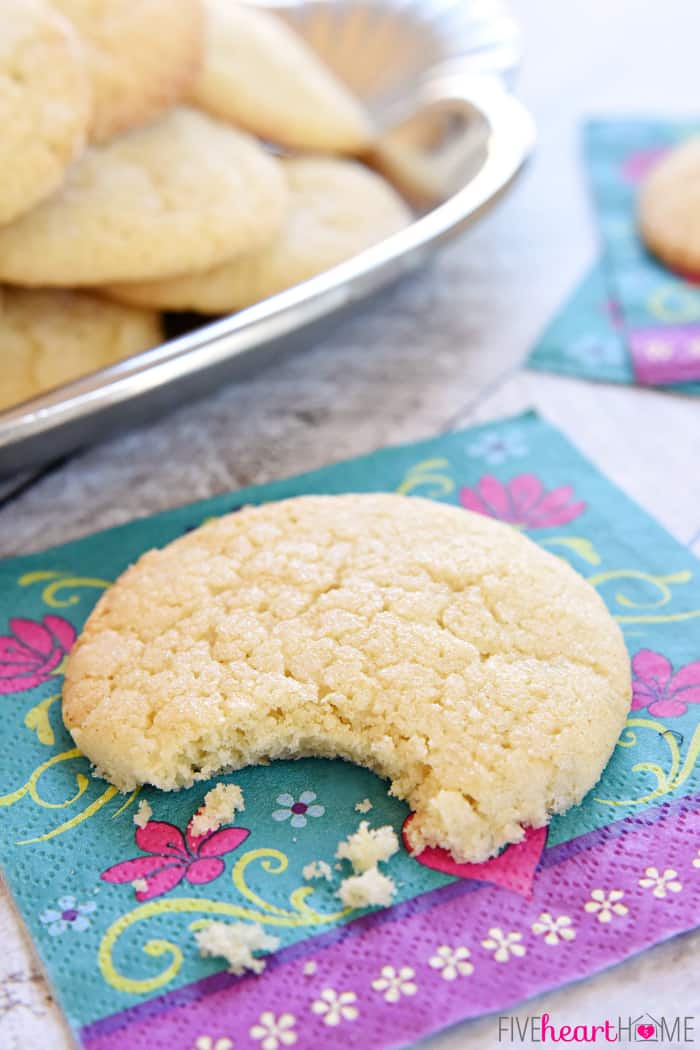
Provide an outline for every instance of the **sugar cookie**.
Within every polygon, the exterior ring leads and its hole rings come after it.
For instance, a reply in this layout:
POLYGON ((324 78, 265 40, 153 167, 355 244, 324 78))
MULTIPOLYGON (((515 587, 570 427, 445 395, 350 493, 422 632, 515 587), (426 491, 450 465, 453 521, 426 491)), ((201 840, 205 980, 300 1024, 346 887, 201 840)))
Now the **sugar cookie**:
POLYGON ((158 344, 162 339, 161 325, 157 313, 123 306, 83 293, 4 288, 0 293, 0 411, 60 385, 158 344))
POLYGON ((216 773, 277 758, 335 755, 371 768, 391 781, 391 791, 415 810, 410 839, 416 851, 427 845, 447 847, 458 860, 482 861, 507 843, 522 840, 524 825, 538 826, 579 801, 597 781, 624 724, 631 696, 629 663, 622 636, 598 595, 569 565, 502 523, 447 504, 389 494, 302 497, 246 509, 210 522, 163 548, 146 553, 101 597, 68 659, 62 715, 78 747, 124 792, 146 782, 169 791, 216 773))
POLYGON ((61 183, 66 169, 84 145, 90 112, 90 92, 80 42, 67 21, 41 0, 3 0, 0 41, 0 224, 8 223, 54 191, 61 183))
POLYGON ((201 0, 52 0, 52 4, 70 20, 82 40, 93 96, 90 136, 93 142, 103 142, 120 132, 152 120, 185 95, 195 82, 203 59, 204 24, 201 0))
POLYGON ((192 101, 208 112, 242 127, 261 137, 290 148, 335 152, 357 152, 367 147, 373 137, 370 121, 360 105, 324 65, 312 49, 279 18, 258 8, 229 0, 205 0, 205 54, 203 66, 192 93, 192 101))
POLYGON ((127 283, 111 286, 105 290, 118 301, 175 310, 189 309, 208 314, 228 313, 252 304, 305 280, 355 255, 410 223, 410 212, 393 188, 380 176, 356 162, 327 158, 293 158, 283 162, 290 189, 290 202, 286 220, 278 236, 267 245, 200 274, 147 283, 127 283))
POLYGON ((639 200, 638 219, 640 232, 649 250, 672 269, 700 277, 700 136, 695 136, 671 151, 658 162, 647 177, 642 187, 639 200))
POLYGON ((70 171, 66 183, 58 193, 9 226, 0 228, 0 279, 16 284, 65 287, 86 286, 128 279, 148 279, 204 269, 271 239, 281 227, 286 209, 287 189, 278 161, 263 150, 253 139, 196 111, 182 107, 171 112, 155 124, 123 135, 104 146, 88 148, 70 171))

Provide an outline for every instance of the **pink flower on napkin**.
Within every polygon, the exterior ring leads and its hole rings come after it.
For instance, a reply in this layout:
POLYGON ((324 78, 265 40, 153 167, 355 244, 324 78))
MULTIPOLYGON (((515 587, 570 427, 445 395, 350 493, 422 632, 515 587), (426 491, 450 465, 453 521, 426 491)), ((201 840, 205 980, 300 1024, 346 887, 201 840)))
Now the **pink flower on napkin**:
POLYGON ((494 476, 484 475, 473 489, 465 487, 460 492, 460 502, 464 508, 515 525, 531 529, 566 525, 582 513, 587 505, 583 502, 572 502, 573 490, 571 486, 562 486, 547 492, 539 478, 533 474, 521 474, 504 484, 494 476))
POLYGON ((700 703, 700 660, 686 664, 674 674, 671 662, 662 654, 646 649, 642 649, 636 653, 632 661, 633 679, 633 689, 632 710, 638 710, 646 707, 649 713, 661 717, 670 717, 685 714, 690 703, 700 703))
POLYGON ((176 826, 166 822, 150 821, 142 828, 137 828, 135 835, 136 844, 150 855, 117 863, 102 873, 102 880, 112 883, 127 883, 143 879, 148 888, 136 891, 136 900, 144 901, 166 894, 185 878, 190 884, 199 885, 209 883, 221 875, 226 867, 220 856, 235 850, 251 833, 244 828, 230 827, 195 837, 191 833, 191 820, 184 836, 176 826))
POLYGON ((623 178, 630 183, 636 184, 646 177, 652 169, 668 151, 669 147, 653 147, 631 152, 623 161, 621 170, 623 178))
POLYGON ((52 615, 46 615, 41 622, 16 617, 9 621, 10 634, 0 636, 0 694, 6 694, 30 689, 41 684, 58 672, 59 666, 75 641, 76 631, 66 619, 52 615))

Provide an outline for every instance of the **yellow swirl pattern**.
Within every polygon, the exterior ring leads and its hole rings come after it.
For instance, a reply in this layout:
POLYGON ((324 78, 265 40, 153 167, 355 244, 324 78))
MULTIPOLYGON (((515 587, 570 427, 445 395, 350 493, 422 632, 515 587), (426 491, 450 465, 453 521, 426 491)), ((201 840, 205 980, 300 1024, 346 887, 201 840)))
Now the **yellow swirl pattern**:
POLYGON ((670 763, 666 770, 657 762, 639 762, 632 766, 632 773, 642 772, 650 774, 656 779, 656 788, 637 798, 613 799, 595 798, 596 802, 615 807, 646 804, 676 791, 690 776, 700 755, 700 724, 696 727, 689 744, 685 759, 682 762, 680 750, 675 734, 662 723, 652 719, 637 717, 629 719, 617 745, 623 748, 635 748, 638 744, 638 736, 634 729, 644 729, 657 733, 664 741, 668 748, 670 763))
POLYGON ((325 925, 346 917, 353 910, 348 908, 328 914, 318 913, 308 906, 305 899, 314 891, 312 886, 300 886, 289 895, 291 910, 282 909, 265 901, 247 885, 245 875, 250 864, 259 861, 266 872, 274 875, 283 873, 288 867, 287 857, 280 851, 270 848, 260 848, 244 854, 233 868, 232 877, 235 887, 254 907, 223 901, 195 898, 178 898, 148 901, 122 916, 109 927, 100 944, 97 957, 100 970, 106 982, 118 991, 131 994, 146 994, 166 986, 179 972, 183 959, 182 950, 175 944, 164 939, 148 940, 143 944, 142 951, 152 958, 170 957, 166 967, 150 978, 134 978, 118 972, 113 959, 114 949, 121 936, 135 924, 163 914, 207 914, 211 918, 195 920, 188 928, 195 931, 216 917, 232 918, 276 926, 296 927, 325 925))
MULTIPOLYGON (((650 585, 656 598, 648 601, 635 601, 623 592, 619 591, 614 595, 615 602, 626 609, 661 609, 674 599, 673 585, 682 585, 691 582, 693 578, 693 573, 687 570, 667 575, 656 575, 630 569, 621 569, 598 573, 588 577, 588 582, 597 589, 614 580, 629 580, 650 585)), ((621 623, 654 623, 677 622, 700 617, 700 609, 673 613, 633 613, 627 614, 613 613, 614 618, 621 623)))
POLYGON ((117 793, 117 789, 110 786, 95 800, 79 814, 42 835, 22 840, 18 840, 16 844, 21 846, 34 844, 50 840, 63 834, 73 829, 89 819, 113 798, 117 793))
POLYGON ((420 488, 425 488, 423 495, 429 498, 438 498, 449 493, 455 489, 455 483, 446 471, 450 469, 448 459, 440 458, 423 460, 409 468, 403 480, 397 488, 397 492, 407 495, 420 488))
POLYGON ((700 303, 696 292, 689 289, 686 291, 681 289, 678 285, 666 284, 660 284, 647 299, 647 307, 650 313, 659 321, 675 324, 681 322, 690 322, 700 320, 700 303))
POLYGON ((65 572, 51 571, 44 570, 27 573, 19 578, 19 585, 25 587, 40 583, 45 584, 42 594, 42 598, 46 605, 53 608, 65 608, 77 604, 80 600, 80 596, 75 593, 76 589, 85 587, 103 590, 110 586, 112 581, 99 578, 75 576, 65 572), (59 597, 60 592, 69 589, 74 592, 63 598, 59 597))
MULTIPOLYGON (((82 772, 75 773, 76 789, 72 795, 60 802, 52 802, 42 796, 39 782, 47 771, 61 763, 84 758, 79 749, 74 748, 54 755, 36 767, 26 782, 16 790, 0 797, 0 807, 11 807, 27 796, 37 806, 50 810, 65 809, 75 804, 85 793, 90 783, 90 778, 82 772)), ((103 808, 118 793, 116 787, 108 786, 94 801, 76 815, 40 836, 19 840, 14 844, 24 846, 46 841, 68 832, 88 820, 103 808)), ((114 815, 115 818, 132 804, 138 793, 136 790, 117 811, 114 815)))
POLYGON ((56 693, 37 704, 28 711, 24 719, 24 726, 31 731, 35 731, 39 742, 47 746, 52 746, 55 742, 55 734, 50 723, 49 712, 53 704, 60 699, 61 693, 56 693))
POLYGON ((32 773, 26 783, 12 793, 0 797, 0 806, 8 807, 13 805, 28 794, 35 804, 44 808, 53 809, 65 808, 73 804, 83 795, 89 784, 89 778, 82 773, 77 773, 75 776, 77 787, 76 793, 61 803, 53 803, 41 797, 38 787, 38 782, 45 772, 57 764, 82 757, 82 753, 76 747, 67 751, 55 755, 39 765, 32 773))

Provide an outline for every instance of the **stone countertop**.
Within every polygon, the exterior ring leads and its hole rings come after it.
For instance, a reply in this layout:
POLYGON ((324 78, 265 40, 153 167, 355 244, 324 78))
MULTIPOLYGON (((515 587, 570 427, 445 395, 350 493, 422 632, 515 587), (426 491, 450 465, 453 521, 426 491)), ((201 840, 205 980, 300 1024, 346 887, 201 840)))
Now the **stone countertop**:
MULTIPOLYGON (((592 384, 519 370, 523 355, 595 255, 596 239, 578 153, 577 122, 586 115, 697 113, 697 42, 700 37, 700 7, 696 0, 667 0, 663 5, 635 0, 515 0, 514 6, 525 30, 526 54, 518 92, 537 118, 540 138, 535 159, 516 187, 490 215, 425 269, 362 309, 325 341, 241 387, 231 387, 145 428, 81 453, 0 506, 0 556, 33 550, 178 504, 315 467, 387 444, 421 438, 437 431, 507 415, 533 406, 560 428, 619 485, 653 513, 679 540, 700 551, 700 401, 674 394, 592 384)), ((589 980, 546 994, 514 1011, 521 1018, 546 1011, 571 1023, 592 1023, 603 1016, 677 1011, 698 1014, 696 1038, 700 1041, 700 932, 677 938, 589 980)), ((0 888, 0 1044, 3 1050, 64 1050, 72 1043, 5 892, 0 888)), ((495 1018, 463 1024, 421 1044, 431 1050, 491 1050, 499 1043, 495 1018)))

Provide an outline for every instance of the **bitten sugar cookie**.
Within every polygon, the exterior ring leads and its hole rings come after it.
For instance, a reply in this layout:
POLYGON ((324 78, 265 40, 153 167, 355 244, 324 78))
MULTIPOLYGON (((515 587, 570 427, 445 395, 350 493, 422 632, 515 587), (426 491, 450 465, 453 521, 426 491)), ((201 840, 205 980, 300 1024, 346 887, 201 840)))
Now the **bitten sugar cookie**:
POLYGON ((219 772, 280 757, 339 756, 370 768, 391 781, 391 791, 415 809, 411 838, 417 851, 427 844, 446 847, 459 860, 480 861, 523 836, 523 825, 538 826, 580 800, 599 777, 625 721, 631 694, 628 658, 620 632, 595 591, 565 563, 505 524, 445 504, 388 494, 302 497, 244 510, 209 523, 163 548, 146 553, 98 602, 67 662, 62 715, 78 746, 123 792, 145 783, 176 790, 219 772))
POLYGON ((162 333, 159 316, 155 312, 121 306, 87 294, 55 291, 34 291, 7 288, 0 291, 0 410, 6 408, 162 342, 162 333))
POLYGON ((393 188, 381 177, 358 163, 328 158, 294 158, 282 162, 290 188, 290 202, 286 220, 279 235, 266 246, 200 274, 141 284, 129 283, 110 286, 107 292, 119 301, 176 310, 189 309, 211 314, 226 313, 245 307, 301 282, 350 258, 411 222, 410 212, 393 188))
POLYGON ((281 227, 287 204, 287 187, 278 161, 266 153, 253 139, 192 109, 175 109, 154 125, 125 134, 104 146, 89 148, 71 169, 63 189, 11 225, 0 229, 0 280, 17 284, 66 287, 85 286, 129 279, 148 279, 204 269, 271 239, 281 227))
POLYGON ((66 169, 84 146, 90 111, 90 95, 80 42, 68 22, 41 0, 3 0, 0 18, 0 225, 9 222, 60 186, 66 169))
POLYGON ((373 137, 369 117, 349 92, 321 62, 313 50, 280 19, 257 8, 229 0, 205 0, 205 53, 203 66, 192 93, 193 102, 216 116, 246 128, 254 134, 287 147, 332 152, 357 152, 366 148, 373 137))
POLYGON ((690 139, 671 151, 656 164, 645 181, 640 194, 638 215, 639 229, 648 248, 672 269, 700 277, 700 135, 690 139))
POLYGON ((187 93, 198 75, 203 55, 203 13, 200 0, 52 0, 52 4, 70 20, 81 38, 92 88, 93 102, 90 135, 92 141, 103 142, 117 133, 152 120, 187 93))

